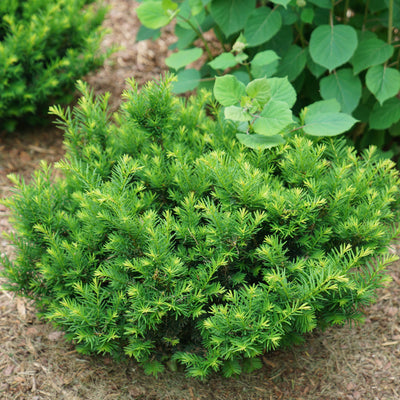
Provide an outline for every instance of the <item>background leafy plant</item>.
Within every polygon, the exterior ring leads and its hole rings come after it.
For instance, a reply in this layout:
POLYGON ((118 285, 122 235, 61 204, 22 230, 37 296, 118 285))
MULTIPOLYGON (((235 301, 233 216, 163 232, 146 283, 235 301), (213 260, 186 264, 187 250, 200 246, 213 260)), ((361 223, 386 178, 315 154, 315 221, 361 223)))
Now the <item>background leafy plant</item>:
POLYGON ((107 54, 101 54, 99 48, 103 33, 100 27, 105 13, 105 8, 98 6, 86 6, 94 0, 28 0, 1 0, 0 5, 0 130, 12 130, 18 120, 26 122, 37 123, 47 114, 48 106, 54 102, 68 102, 77 79, 102 64, 107 54))
MULTIPOLYGON (((246 84, 253 79, 264 77, 287 77, 293 84, 298 95, 295 108, 299 110, 318 100, 337 99, 343 112, 351 115, 360 121, 349 135, 361 148, 373 143, 389 151, 391 156, 400 153, 396 137, 400 134, 400 100, 398 96, 400 89, 400 44, 396 29, 400 28, 400 0, 345 0, 341 1, 319 0, 278 0, 274 1, 238 0, 217 0, 153 1, 143 0, 138 10, 138 17, 146 27, 139 35, 139 39, 154 36, 159 28, 176 18, 175 33, 178 39, 174 46, 178 50, 166 63, 178 72, 177 92, 183 92, 207 84, 207 78, 218 76, 227 71, 246 84), (208 59, 200 70, 185 68, 185 54, 199 44, 199 38, 208 59), (215 50, 203 34, 212 29, 220 44, 215 50)), ((194 60, 187 58, 188 63, 194 60)))
POLYGON ((324 138, 314 141, 294 132, 286 136, 286 143, 267 150, 247 148, 234 139, 238 128, 223 117, 206 90, 186 102, 170 94, 171 77, 158 84, 151 82, 139 92, 133 81, 124 95, 125 101, 111 122, 108 114, 107 95, 96 98, 82 82, 78 85, 83 95, 74 111, 52 107, 65 131, 66 158, 57 164, 64 176, 52 182, 52 169, 44 163, 28 185, 22 178, 11 176, 15 186, 14 195, 3 202, 12 209, 15 232, 9 235, 17 250, 15 260, 2 259, 8 289, 34 299, 44 317, 60 326, 81 352, 132 356, 143 365, 145 372, 157 375, 168 365, 173 369, 182 363, 189 375, 202 378, 218 370, 229 376, 260 367, 258 355, 278 347, 299 343, 303 334, 315 328, 362 319, 361 308, 373 301, 375 289, 386 282, 385 266, 395 258, 387 253, 387 244, 397 232, 395 225, 400 206, 398 173, 390 160, 382 158, 376 147, 365 151, 360 156, 340 138, 324 138))

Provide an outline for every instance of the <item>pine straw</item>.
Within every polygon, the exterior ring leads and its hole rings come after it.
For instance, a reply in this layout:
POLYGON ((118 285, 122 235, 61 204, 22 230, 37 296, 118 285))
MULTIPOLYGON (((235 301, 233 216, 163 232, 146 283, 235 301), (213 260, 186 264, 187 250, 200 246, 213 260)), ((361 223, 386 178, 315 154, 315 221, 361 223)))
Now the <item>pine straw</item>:
MULTIPOLYGON (((130 399, 157 400, 237 399, 248 400, 270 399, 277 400, 389 400, 400 399, 398 380, 400 374, 400 263, 394 263, 388 270, 393 279, 388 287, 378 290, 378 302, 366 310, 366 323, 360 326, 335 327, 308 336, 305 344, 290 350, 272 352, 263 357, 263 368, 250 375, 227 379, 215 376, 204 382, 186 378, 182 372, 166 372, 157 379, 145 375, 140 367, 132 361, 118 364, 107 357, 89 357, 78 354, 72 345, 64 341, 62 332, 36 318, 34 308, 30 302, 0 289, 0 400, 92 400, 130 399)), ((141 84, 165 71, 164 60, 168 52, 167 47, 173 40, 170 30, 166 29, 158 43, 149 42, 134 43, 138 25, 134 10, 136 4, 129 0, 107 0, 113 6, 104 25, 113 30, 103 44, 108 47, 112 42, 126 47, 115 54, 102 69, 86 78, 97 93, 111 91, 111 106, 114 110, 118 107, 120 95, 125 86, 125 79, 133 76, 141 84)), ((43 158, 51 163, 63 156, 62 135, 54 126, 0 137, 0 194, 5 197, 11 193, 6 175, 11 172, 29 176, 43 158)), ((7 221, 8 210, 0 205, 0 230, 7 232, 11 229, 7 221)), ((0 239, 0 253, 12 255, 12 250, 6 239, 0 239)), ((400 244, 395 244, 392 249, 400 255, 400 244)))

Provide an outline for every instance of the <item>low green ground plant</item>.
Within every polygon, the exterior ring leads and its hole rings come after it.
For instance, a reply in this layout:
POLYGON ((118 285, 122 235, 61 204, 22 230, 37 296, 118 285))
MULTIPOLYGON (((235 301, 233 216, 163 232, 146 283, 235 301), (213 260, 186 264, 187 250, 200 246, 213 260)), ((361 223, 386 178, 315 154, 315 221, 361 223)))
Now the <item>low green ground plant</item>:
POLYGON ((13 130, 18 122, 38 123, 47 115, 49 104, 72 101, 71 93, 74 88, 76 80, 102 64, 106 56, 100 52, 100 43, 104 32, 100 27, 105 14, 105 7, 89 5, 94 0, 1 0, 0 5, 0 130, 13 130))
POLYGON ((340 105, 342 112, 351 115, 360 122, 352 128, 349 135, 359 148, 374 144, 383 149, 391 151, 387 155, 398 157, 400 150, 397 138, 400 134, 400 74, 399 69, 400 55, 398 30, 400 26, 400 0, 273 0, 143 0, 136 12, 143 26, 138 36, 139 40, 157 36, 159 29, 174 20, 177 42, 171 47, 177 50, 166 61, 167 65, 179 75, 174 90, 179 93, 212 84, 214 78, 228 72, 234 75, 246 85, 251 80, 266 77, 287 77, 297 91, 297 111, 316 101, 335 99, 340 105), (214 41, 210 41, 205 33, 211 30, 214 34, 214 41), (195 60, 201 69, 188 66, 195 60))
POLYGON ((106 96, 95 97, 83 83, 78 84, 83 96, 73 110, 52 107, 65 132, 66 157, 55 166, 63 175, 52 180, 52 168, 44 163, 27 184, 22 177, 10 176, 15 185, 13 196, 3 202, 11 209, 15 233, 8 235, 17 249, 14 260, 2 259, 8 289, 34 300, 42 317, 56 324, 82 353, 109 354, 115 357, 132 357, 142 364, 146 373, 158 374, 167 366, 174 370, 182 365, 190 376, 203 378, 220 369, 226 377, 260 367, 260 355, 283 346, 291 346, 302 341, 303 336, 316 328, 362 320, 362 310, 375 299, 375 290, 389 280, 384 268, 395 258, 387 252, 388 243, 396 234, 399 209, 399 176, 393 162, 382 157, 375 146, 358 154, 340 137, 311 137, 300 129, 286 134, 284 143, 269 149, 250 149, 236 139, 237 125, 223 118, 210 93, 203 91, 185 101, 170 94, 171 77, 159 83, 151 82, 139 91, 132 80, 119 111, 110 119, 106 96))

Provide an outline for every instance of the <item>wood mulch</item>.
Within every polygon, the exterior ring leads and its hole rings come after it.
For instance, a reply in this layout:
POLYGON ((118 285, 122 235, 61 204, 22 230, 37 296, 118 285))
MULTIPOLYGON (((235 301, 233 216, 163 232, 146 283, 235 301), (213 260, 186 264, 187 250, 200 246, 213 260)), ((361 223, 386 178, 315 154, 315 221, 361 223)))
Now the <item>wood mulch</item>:
MULTIPOLYGON (((63 338, 63 334, 49 324, 37 319, 34 308, 30 302, 0 289, 0 400, 91 400, 131 399, 162 400, 232 399, 255 400, 395 400, 400 398, 400 272, 399 263, 393 263, 388 272, 394 280, 386 287, 379 290, 377 302, 366 310, 366 323, 359 326, 334 327, 308 336, 305 344, 295 348, 273 352, 263 357, 263 368, 253 374, 227 379, 215 376, 204 382, 186 378, 182 372, 165 372, 157 379, 148 376, 133 362, 118 364, 107 357, 89 357, 80 355, 63 338)), ((110 10, 104 25, 111 31, 104 41, 105 47, 115 44, 121 47, 101 69, 85 78, 97 93, 110 92, 112 111, 118 108, 126 78, 134 77, 139 85, 166 72, 164 61, 169 52, 168 47, 175 39, 168 27, 159 40, 134 43, 139 24, 135 14, 137 3, 131 0, 108 0, 110 10)), ((62 132, 53 126, 37 128, 0 136, 0 196, 10 196, 11 190, 7 175, 11 173, 23 175, 27 180, 42 158, 51 164, 63 157, 62 132)), ((8 221, 9 211, 0 204, 0 229, 5 232, 12 231, 8 221)), ((6 238, 0 238, 0 253, 12 256, 13 251, 6 238)), ((400 244, 396 243, 391 249, 400 255, 400 244)))

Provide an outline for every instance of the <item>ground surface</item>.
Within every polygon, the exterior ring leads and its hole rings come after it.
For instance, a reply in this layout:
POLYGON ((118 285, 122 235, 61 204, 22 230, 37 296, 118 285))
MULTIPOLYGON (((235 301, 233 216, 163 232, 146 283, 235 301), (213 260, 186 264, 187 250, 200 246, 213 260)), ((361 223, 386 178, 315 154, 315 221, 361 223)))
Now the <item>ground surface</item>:
MULTIPOLYGON (((310 335, 305 345, 291 350, 274 352, 263 358, 264 367, 253 374, 233 379, 226 379, 216 376, 203 383, 187 378, 181 373, 164 373, 158 380, 144 375, 141 369, 133 363, 120 365, 105 357, 96 358, 79 355, 70 344, 64 341, 62 333, 36 318, 34 309, 30 303, 0 289, 0 400, 90 400, 132 399, 155 400, 239 399, 326 400, 396 400, 400 399, 400 387, 398 383, 400 376, 400 263, 390 266, 389 274, 394 278, 387 288, 379 290, 377 303, 366 311, 366 324, 354 327, 337 327, 310 335)), ((139 85, 165 71, 163 62, 168 52, 168 46, 174 38, 167 30, 157 43, 146 42, 134 43, 138 25, 134 9, 136 5, 132 0, 109 0, 111 7, 105 25, 112 30, 103 45, 108 46, 112 43, 123 46, 102 69, 86 78, 97 94, 108 90, 112 93, 111 105, 114 110, 118 107, 120 94, 124 88, 126 78, 134 76, 139 85)), ((63 156, 62 134, 55 126, 0 136, 0 196, 10 196, 10 184, 6 176, 10 173, 21 174, 28 178, 42 158, 52 163, 63 156)), ((7 221, 8 210, 0 204, 0 230, 7 232, 11 229, 7 221)), ((12 255, 12 249, 6 239, 0 238, 0 253, 12 255)), ((392 249, 400 255, 400 245, 395 244, 392 249)))

